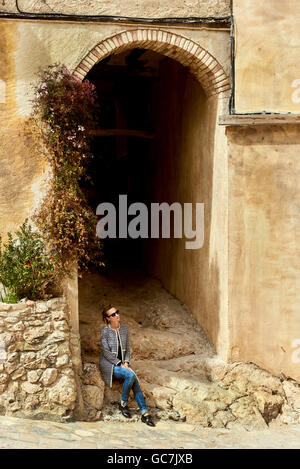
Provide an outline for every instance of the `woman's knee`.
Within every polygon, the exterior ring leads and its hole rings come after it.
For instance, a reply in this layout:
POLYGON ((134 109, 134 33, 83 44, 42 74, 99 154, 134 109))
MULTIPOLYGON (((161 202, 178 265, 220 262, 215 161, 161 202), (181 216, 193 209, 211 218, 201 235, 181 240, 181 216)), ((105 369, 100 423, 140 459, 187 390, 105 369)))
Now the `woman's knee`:
POLYGON ((126 367, 122 367, 122 370, 126 376, 130 376, 134 374, 134 373, 131 369, 126 367))
POLYGON ((126 377, 128 380, 129 381, 133 384, 135 381, 136 380, 136 376, 134 372, 130 370, 125 370, 127 371, 126 373, 126 377))

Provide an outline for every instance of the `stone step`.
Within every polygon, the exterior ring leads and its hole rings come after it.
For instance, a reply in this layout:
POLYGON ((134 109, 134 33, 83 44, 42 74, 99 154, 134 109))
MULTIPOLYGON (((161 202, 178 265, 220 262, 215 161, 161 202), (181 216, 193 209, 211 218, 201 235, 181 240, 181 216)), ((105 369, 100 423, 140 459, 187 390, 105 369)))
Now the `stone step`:
MULTIPOLYGON (((282 412, 291 422, 297 420, 300 414, 287 403, 285 388, 279 378, 251 363, 225 363, 215 352, 206 334, 186 306, 166 291, 158 280, 148 277, 140 272, 132 277, 123 272, 118 276, 109 278, 97 275, 86 276, 81 285, 80 328, 83 360, 93 362, 94 367, 98 367, 100 349, 100 330, 104 325, 95 305, 104 300, 117 306, 121 312, 121 323, 126 324, 130 332, 131 358, 130 364, 137 374, 148 405, 152 414, 163 420, 180 420, 198 424, 202 426, 223 427, 242 426, 247 429, 261 429, 266 427, 271 421, 280 417, 282 412)), ((94 402, 94 410, 90 413, 95 416, 101 411, 101 419, 108 420, 125 421, 118 408, 121 397, 122 383, 114 382, 112 388, 103 387, 101 403, 94 402)), ((139 420, 140 416, 136 403, 131 392, 129 404, 135 420, 139 420)), ((294 386, 289 392, 291 402, 297 402, 298 388, 294 386)), ((96 391, 92 388, 88 388, 91 398, 96 391)))

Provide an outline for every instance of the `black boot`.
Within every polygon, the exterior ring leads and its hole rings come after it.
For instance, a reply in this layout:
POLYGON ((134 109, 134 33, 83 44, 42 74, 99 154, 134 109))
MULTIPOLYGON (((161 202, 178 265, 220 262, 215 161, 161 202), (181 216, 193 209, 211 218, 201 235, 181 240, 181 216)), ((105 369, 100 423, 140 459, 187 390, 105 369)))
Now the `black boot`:
POLYGON ((141 419, 143 423, 145 423, 149 426, 150 426, 154 427, 155 425, 152 420, 150 415, 142 415, 141 419))
POLYGON ((127 404, 125 407, 120 404, 119 403, 119 408, 123 416, 127 418, 131 418, 131 415, 128 409, 127 404))

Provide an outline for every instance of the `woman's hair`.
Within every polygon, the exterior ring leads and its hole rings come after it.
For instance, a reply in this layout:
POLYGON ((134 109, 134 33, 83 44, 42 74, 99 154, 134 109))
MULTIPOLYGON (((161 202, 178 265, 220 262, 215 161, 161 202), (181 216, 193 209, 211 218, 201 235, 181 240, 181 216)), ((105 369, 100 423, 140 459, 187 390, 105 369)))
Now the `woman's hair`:
POLYGON ((102 315, 104 323, 108 324, 107 317, 107 311, 108 311, 113 307, 110 303, 109 305, 104 306, 102 310, 102 315))

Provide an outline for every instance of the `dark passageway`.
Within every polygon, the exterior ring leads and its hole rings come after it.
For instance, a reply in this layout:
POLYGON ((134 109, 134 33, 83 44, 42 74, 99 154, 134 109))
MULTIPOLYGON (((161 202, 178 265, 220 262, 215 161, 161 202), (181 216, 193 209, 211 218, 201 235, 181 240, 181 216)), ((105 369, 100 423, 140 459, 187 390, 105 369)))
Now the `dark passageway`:
MULTIPOLYGON (((114 264, 135 266, 146 271, 153 260, 159 256, 156 246, 157 240, 124 238, 118 238, 118 218, 119 194, 127 194, 127 206, 135 202, 142 202, 148 207, 148 227, 150 232, 150 203, 155 202, 174 203, 177 189, 183 185, 179 178, 182 167, 181 158, 185 151, 185 132, 191 133, 193 126, 189 121, 189 112, 184 110, 185 96, 194 85, 199 95, 204 96, 201 87, 191 76, 188 70, 177 62, 153 51, 141 49, 134 49, 123 53, 106 58, 91 69, 86 78, 96 86, 99 106, 97 129, 92 142, 93 158, 88 169, 88 179, 82 182, 82 187, 94 212, 101 202, 111 202, 117 209, 117 239, 104 239, 104 251, 106 264, 110 266, 114 264)), ((167 252, 171 262, 172 252, 176 246, 168 239, 162 239, 162 249, 167 252)), ((173 214, 171 214, 170 223, 172 236, 173 214)), ((128 216, 128 223, 136 216, 128 216)), ((182 174, 185 181, 187 174, 182 174)))
MULTIPOLYGON (((151 164, 153 160, 155 128, 155 101, 154 96, 159 86, 159 68, 161 61, 168 60, 164 56, 142 49, 135 49, 125 53, 109 57, 102 61, 89 72, 87 78, 96 86, 99 106, 98 123, 99 129, 94 137, 92 147, 93 159, 89 169, 90 180, 85 182, 83 187, 89 202, 95 213, 97 205, 102 202, 112 202, 118 211, 119 194, 127 194, 128 205, 134 202, 141 202, 148 204, 150 196, 149 190, 152 184, 148 177, 154 172, 151 164)), ((141 239, 111 239, 107 238, 104 242, 104 254, 108 264, 123 263, 138 267, 142 267, 141 239)))

